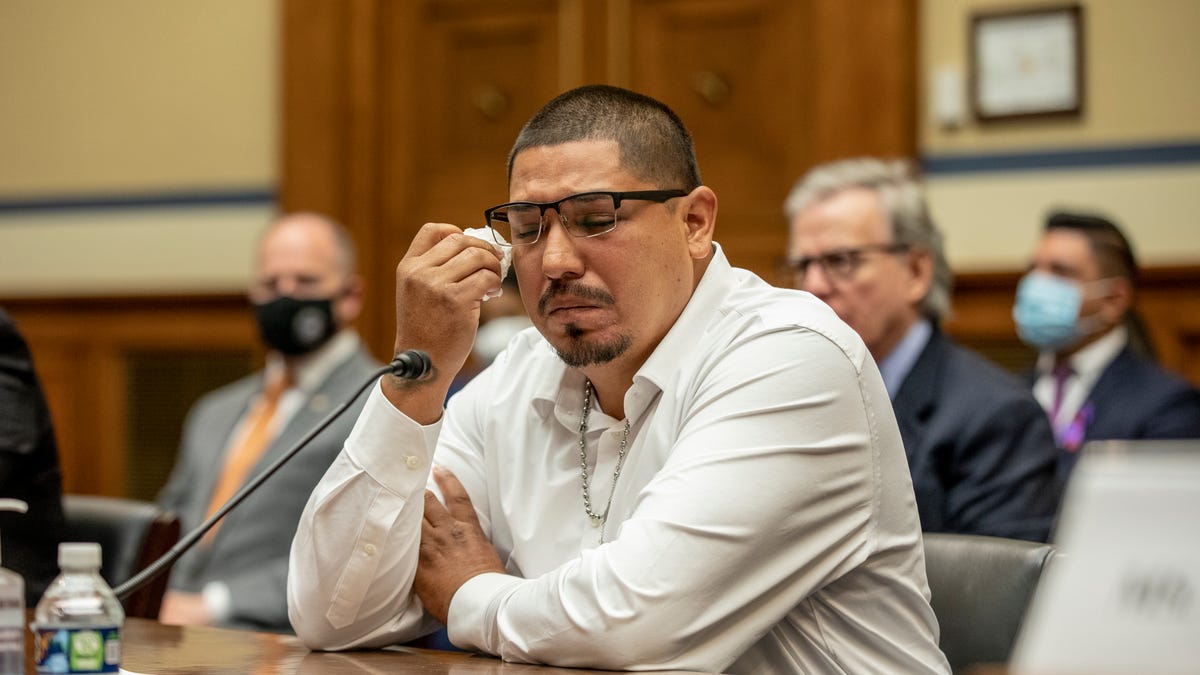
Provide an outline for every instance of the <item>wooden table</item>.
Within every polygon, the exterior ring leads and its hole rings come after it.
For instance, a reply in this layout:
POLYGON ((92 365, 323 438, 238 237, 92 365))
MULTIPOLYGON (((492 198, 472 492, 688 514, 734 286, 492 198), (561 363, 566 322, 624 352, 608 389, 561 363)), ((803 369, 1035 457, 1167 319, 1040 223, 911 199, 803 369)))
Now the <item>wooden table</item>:
MULTIPOLYGON (((609 672, 507 663, 494 658, 464 653, 403 647, 355 652, 310 652, 295 636, 205 627, 168 626, 146 619, 130 618, 125 621, 122 636, 122 669, 131 673, 163 675, 206 675, 215 674, 248 675, 302 674, 309 675, 362 675, 390 673, 452 674, 456 675, 484 673, 498 674, 559 675, 609 672)), ((26 637, 26 673, 34 674, 32 641, 26 637)))

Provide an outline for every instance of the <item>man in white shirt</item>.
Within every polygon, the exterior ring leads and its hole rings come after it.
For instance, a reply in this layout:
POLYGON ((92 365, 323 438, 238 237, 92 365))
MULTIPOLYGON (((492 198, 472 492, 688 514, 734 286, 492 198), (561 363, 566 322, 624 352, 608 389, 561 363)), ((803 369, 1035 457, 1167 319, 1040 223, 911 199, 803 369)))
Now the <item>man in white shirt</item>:
POLYGON ((373 392, 344 450, 313 493, 293 542, 289 580, 289 615, 299 637, 313 649, 379 647, 411 639, 444 624, 454 645, 516 661, 608 669, 680 669, 742 673, 948 673, 928 597, 918 519, 899 435, 882 380, 860 338, 825 306, 806 293, 774 288, 748 272, 731 267, 713 237, 718 199, 700 180, 690 136, 674 113, 655 100, 613 86, 588 86, 559 95, 525 125, 509 157, 509 202, 484 212, 499 247, 448 224, 426 224, 397 268, 397 349, 424 348, 435 366, 432 376, 417 383, 385 377, 373 392), (470 351, 482 296, 500 286, 503 254, 510 253, 533 328, 518 334, 494 362, 442 407, 447 389, 470 351))

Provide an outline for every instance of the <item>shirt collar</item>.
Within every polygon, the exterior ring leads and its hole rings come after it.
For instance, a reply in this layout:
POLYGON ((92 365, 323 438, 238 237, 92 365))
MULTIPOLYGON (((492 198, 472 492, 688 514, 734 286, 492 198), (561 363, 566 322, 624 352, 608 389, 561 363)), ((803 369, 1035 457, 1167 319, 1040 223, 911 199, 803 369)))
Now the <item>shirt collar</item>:
POLYGON ((878 365, 889 397, 893 399, 932 335, 932 323, 926 318, 922 318, 911 326, 900 341, 878 365))
MULTIPOLYGON (((1128 341, 1127 329, 1122 325, 1118 325, 1107 333, 1090 344, 1071 355, 1066 362, 1074 374, 1092 380, 1111 362, 1125 347, 1128 341)), ((1054 352, 1044 352, 1039 355, 1036 368, 1039 375, 1051 374, 1056 364, 1054 352)))
MULTIPOLYGON (((292 387, 310 394, 321 386, 338 366, 360 347, 360 341, 355 331, 348 328, 340 331, 315 351, 296 360, 292 375, 294 380, 292 387)), ((265 376, 267 380, 277 377, 286 366, 283 356, 273 351, 267 355, 265 376)))

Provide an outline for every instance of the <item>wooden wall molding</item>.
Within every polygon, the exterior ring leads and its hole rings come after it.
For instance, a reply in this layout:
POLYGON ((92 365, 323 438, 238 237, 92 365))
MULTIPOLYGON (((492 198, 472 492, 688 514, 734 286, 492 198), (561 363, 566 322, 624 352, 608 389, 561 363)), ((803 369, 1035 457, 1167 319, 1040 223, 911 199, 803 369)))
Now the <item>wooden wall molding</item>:
MULTIPOLYGON (((127 478, 142 452, 153 452, 173 458, 175 447, 137 448, 130 445, 130 398, 132 365, 140 353, 153 352, 179 356, 181 372, 187 370, 189 355, 230 357, 243 362, 247 373, 261 355, 256 329, 244 295, 231 294, 188 296, 0 298, 0 303, 13 317, 30 346, 33 358, 54 421, 66 491, 75 493, 126 496, 127 478)), ((186 390, 194 398, 201 390, 218 382, 187 382, 171 392, 183 396, 186 390)), ((188 401, 175 401, 171 409, 185 411, 188 401)))
POLYGON ((310 209, 324 212, 345 223, 357 240, 368 292, 360 327, 374 352, 391 350, 394 331, 394 270, 419 226, 431 220, 480 227, 483 208, 507 200, 503 162, 523 122, 554 94, 584 83, 625 85, 659 98, 676 110, 693 131, 704 177, 721 199, 717 237, 734 264, 770 277, 787 241, 782 203, 793 182, 814 164, 834 158, 865 154, 912 158, 916 151, 916 0, 880 0, 871 3, 776 0, 462 0, 347 0, 283 0, 281 17, 283 54, 281 204, 284 211, 310 209))

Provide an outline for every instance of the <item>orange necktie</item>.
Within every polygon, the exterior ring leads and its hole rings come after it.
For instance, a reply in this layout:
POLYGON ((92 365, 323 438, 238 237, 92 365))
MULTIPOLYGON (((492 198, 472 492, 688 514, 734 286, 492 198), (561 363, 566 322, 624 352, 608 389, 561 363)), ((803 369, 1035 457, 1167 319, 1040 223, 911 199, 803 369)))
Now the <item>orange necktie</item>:
MULTIPOLYGON (((247 420, 247 430, 238 446, 231 448, 227 454, 223 469, 212 495, 206 514, 206 519, 210 517, 242 487, 251 469, 257 464, 271 441, 270 424, 282 395, 290 386, 290 378, 285 374, 268 382, 263 392, 254 404, 247 420)), ((204 540, 210 542, 223 520, 206 533, 204 540)))

